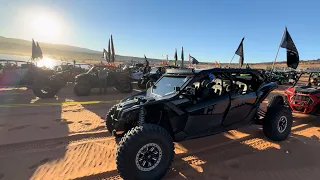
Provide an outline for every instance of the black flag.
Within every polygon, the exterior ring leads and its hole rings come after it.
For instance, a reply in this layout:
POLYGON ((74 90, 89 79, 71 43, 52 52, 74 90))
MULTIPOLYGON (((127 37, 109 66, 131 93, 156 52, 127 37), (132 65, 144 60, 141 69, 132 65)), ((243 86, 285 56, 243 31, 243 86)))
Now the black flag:
POLYGON ((194 58, 194 57, 189 54, 189 61, 193 64, 198 64, 200 62, 194 58))
POLYGON ((108 56, 107 61, 108 62, 110 63, 111 61, 111 46, 110 48, 111 45, 110 40, 109 38, 108 49, 108 55, 107 58, 108 56))
POLYGON ((184 51, 182 46, 181 56, 182 64, 181 62, 181 67, 185 66, 184 65, 184 51))
POLYGON ((175 53, 174 58, 175 60, 174 65, 177 66, 177 59, 178 61, 177 53, 177 49, 175 49, 175 53))
POLYGON ((244 61, 244 57, 243 46, 244 36, 240 44, 239 45, 239 46, 235 53, 236 54, 240 56, 239 60, 239 64, 241 68, 242 66, 244 61))
POLYGON ((149 61, 148 61, 146 56, 144 54, 144 56, 146 63, 146 67, 150 66, 149 65, 149 61))
POLYGON ((37 47, 35 43, 34 39, 32 39, 32 58, 33 60, 37 58, 38 57, 37 53, 38 55, 37 51, 38 53, 37 47))
POLYGON ((286 48, 287 50, 287 66, 292 68, 295 69, 298 67, 299 63, 299 54, 297 49, 286 27, 280 45, 281 48, 286 48))
POLYGON ((113 40, 112 34, 111 36, 111 42, 112 56, 112 62, 115 62, 115 50, 113 40))
POLYGON ((43 54, 38 42, 37 43, 37 56, 41 59, 43 59, 43 54))
POLYGON ((108 62, 109 62, 108 57, 108 53, 105 48, 104 50, 103 48, 103 59, 108 62))

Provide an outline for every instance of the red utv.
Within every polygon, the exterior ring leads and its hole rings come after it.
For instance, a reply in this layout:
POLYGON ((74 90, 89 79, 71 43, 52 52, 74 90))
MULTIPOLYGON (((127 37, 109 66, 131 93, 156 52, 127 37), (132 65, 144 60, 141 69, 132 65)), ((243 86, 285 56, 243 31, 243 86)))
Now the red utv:
POLYGON ((319 76, 318 78, 319 71, 306 71, 302 73, 301 73, 298 79, 294 84, 293 86, 286 89, 284 93, 284 96, 278 94, 272 97, 269 101, 269 105, 272 105, 282 103, 286 103, 291 108, 293 112, 308 114, 320 115, 320 87, 319 76), (307 78, 307 82, 303 82, 303 80, 306 80, 307 78))

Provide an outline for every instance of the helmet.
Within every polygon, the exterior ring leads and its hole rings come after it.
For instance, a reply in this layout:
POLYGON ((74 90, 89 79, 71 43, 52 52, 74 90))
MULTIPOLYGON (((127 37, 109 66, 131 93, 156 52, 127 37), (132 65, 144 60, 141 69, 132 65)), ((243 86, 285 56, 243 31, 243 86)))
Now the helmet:
POLYGON ((317 78, 313 78, 309 81, 313 84, 317 84, 317 78))

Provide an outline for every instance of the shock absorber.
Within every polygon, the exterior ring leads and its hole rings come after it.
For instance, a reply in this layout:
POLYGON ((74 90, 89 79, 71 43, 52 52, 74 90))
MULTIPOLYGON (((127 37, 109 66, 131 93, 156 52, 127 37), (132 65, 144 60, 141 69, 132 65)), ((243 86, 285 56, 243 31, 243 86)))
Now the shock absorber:
POLYGON ((139 115, 139 119, 138 123, 139 125, 143 125, 145 122, 145 111, 144 107, 141 107, 140 110, 139 115))

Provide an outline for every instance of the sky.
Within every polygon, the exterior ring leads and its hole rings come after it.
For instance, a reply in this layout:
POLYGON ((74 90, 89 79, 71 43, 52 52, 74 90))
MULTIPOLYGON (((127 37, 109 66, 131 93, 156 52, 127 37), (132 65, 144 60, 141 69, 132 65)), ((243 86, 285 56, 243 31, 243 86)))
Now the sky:
MULTIPOLYGON (((275 57, 285 27, 286 25, 300 54, 300 59, 307 60, 320 58, 320 32, 320 15, 318 11, 320 4, 319 0, 190 0, 0 0, 0 36, 31 40, 33 38, 38 41, 60 44, 65 44, 87 48, 100 51, 108 46, 108 39, 112 33, 113 36, 116 54, 141 57, 145 54, 151 58, 165 58, 161 55, 168 54, 170 59, 173 59, 175 47, 180 52, 183 45, 185 52, 185 60, 189 53, 199 61, 208 62, 220 61, 225 63, 230 61, 243 36, 245 36, 244 45, 245 62, 260 62, 273 61, 275 57)), ((278 61, 285 60, 285 49, 280 49, 278 61)), ((239 60, 236 56, 234 61, 239 60)))

